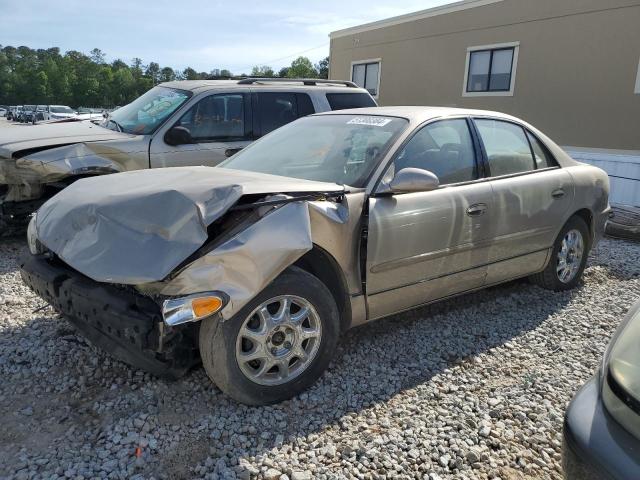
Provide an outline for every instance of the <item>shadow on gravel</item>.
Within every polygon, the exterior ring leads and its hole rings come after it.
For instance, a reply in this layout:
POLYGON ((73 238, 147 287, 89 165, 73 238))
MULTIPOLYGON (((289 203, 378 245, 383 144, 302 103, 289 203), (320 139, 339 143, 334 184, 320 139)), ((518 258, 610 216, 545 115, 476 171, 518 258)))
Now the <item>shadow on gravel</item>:
MULTIPOLYGON (((523 280, 441 302, 359 327, 346 333, 327 372, 311 389, 292 400, 268 407, 249 407, 233 402, 212 385, 200 366, 178 382, 165 382, 128 367, 75 337, 66 322, 55 318, 32 315, 30 320, 15 328, 4 329, 0 341, 4 358, 0 358, 0 372, 14 391, 8 390, 0 403, 5 411, 18 411, 26 401, 35 404, 36 414, 25 421, 39 424, 43 437, 53 441, 72 425, 80 431, 86 430, 88 438, 80 441, 100 448, 115 434, 124 436, 133 432, 157 440, 156 445, 145 442, 142 472, 162 477, 183 477, 195 466, 213 462, 218 473, 234 468, 241 459, 268 454, 275 447, 295 444, 297 438, 305 438, 307 443, 324 430, 342 430, 345 417, 369 409, 392 408, 393 398, 405 395, 425 395, 438 405, 438 388, 429 385, 434 376, 453 366, 475 361, 484 353, 534 329, 564 308, 579 291, 555 293, 540 289, 523 280), (141 414, 150 426, 146 431, 137 421, 141 414), (22 342, 28 346, 12 349, 8 345, 22 342), (38 405, 47 405, 46 412, 38 413, 38 405), (28 367, 22 372, 19 362, 25 362, 28 367)), ((616 265, 623 261, 609 255, 600 259, 596 251, 590 263, 597 270, 602 262, 616 265)), ((634 273, 607 266, 613 275, 620 274, 625 278, 634 273)), ((123 445, 132 465, 134 445, 123 445)), ((21 435, 11 443, 21 446, 30 442, 21 435)), ((25 424, 17 423, 8 427, 16 432, 26 429, 25 424)), ((555 339, 544 339, 553 350, 555 339)), ((21 246, 9 246, 17 254, 21 246)), ((73 443, 73 439, 65 438, 63 442, 73 443)), ((40 449, 37 441, 33 454, 40 449)))

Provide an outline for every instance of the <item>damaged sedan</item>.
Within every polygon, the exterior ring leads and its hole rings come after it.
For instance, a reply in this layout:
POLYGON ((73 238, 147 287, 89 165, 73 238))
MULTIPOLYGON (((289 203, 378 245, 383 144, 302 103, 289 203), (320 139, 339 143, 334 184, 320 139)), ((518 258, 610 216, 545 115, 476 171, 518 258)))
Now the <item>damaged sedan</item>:
POLYGON ((188 167, 129 172, 80 180, 43 204, 27 229, 30 250, 21 261, 21 275, 25 282, 92 341, 122 360, 158 375, 177 378, 201 361, 212 382, 236 400, 253 405, 274 403, 291 397, 311 386, 328 366, 340 335, 349 328, 428 303, 522 277, 550 290, 566 290, 578 285, 590 250, 600 240, 608 214, 608 178, 602 170, 574 161, 538 129, 511 116, 484 111, 421 107, 386 107, 326 113, 302 118, 271 133, 216 167, 188 167))

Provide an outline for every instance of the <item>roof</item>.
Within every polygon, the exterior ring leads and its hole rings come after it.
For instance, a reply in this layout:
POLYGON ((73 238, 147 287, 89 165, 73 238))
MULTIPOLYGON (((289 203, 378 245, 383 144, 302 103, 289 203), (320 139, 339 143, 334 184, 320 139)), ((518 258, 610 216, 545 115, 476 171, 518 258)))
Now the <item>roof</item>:
POLYGON ((375 107, 351 109, 323 112, 315 115, 337 115, 341 114, 391 116, 396 117, 405 118, 414 123, 421 123, 428 120, 442 117, 457 116, 488 116, 513 120, 523 121, 506 114, 498 112, 483 110, 446 107, 422 106, 390 106, 388 107, 375 107))
POLYGON ((504 0, 464 0, 403 15, 397 16, 382 20, 368 23, 331 32, 328 36, 332 39, 361 33, 372 30, 437 16, 457 12, 500 2, 504 0))
POLYGON ((160 86, 191 91, 197 93, 204 91, 218 89, 232 89, 260 88, 279 89, 308 91, 313 90, 336 90, 343 91, 347 89, 354 92, 367 92, 362 88, 345 85, 350 82, 340 80, 306 79, 289 79, 277 77, 273 79, 251 79, 229 80, 181 80, 161 83, 160 86), (308 85, 306 84, 315 80, 319 81, 317 85, 308 85))

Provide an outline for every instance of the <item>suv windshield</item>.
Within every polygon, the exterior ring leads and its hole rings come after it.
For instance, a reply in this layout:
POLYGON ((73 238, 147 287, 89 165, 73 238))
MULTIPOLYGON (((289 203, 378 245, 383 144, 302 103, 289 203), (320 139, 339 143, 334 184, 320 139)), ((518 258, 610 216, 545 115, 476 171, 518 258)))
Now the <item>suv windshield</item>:
POLYGON ((156 86, 129 104, 118 109, 109 116, 102 125, 107 128, 133 134, 148 134, 152 133, 178 108, 191 96, 192 92, 171 88, 156 86))
POLYGON ((361 188, 384 154, 408 123, 405 119, 390 117, 366 115, 321 115, 303 118, 278 129, 251 145, 221 164, 222 167, 304 179, 350 185, 361 188))
POLYGON ((65 106, 53 106, 49 108, 52 113, 67 113, 71 114, 75 112, 69 107, 65 106))

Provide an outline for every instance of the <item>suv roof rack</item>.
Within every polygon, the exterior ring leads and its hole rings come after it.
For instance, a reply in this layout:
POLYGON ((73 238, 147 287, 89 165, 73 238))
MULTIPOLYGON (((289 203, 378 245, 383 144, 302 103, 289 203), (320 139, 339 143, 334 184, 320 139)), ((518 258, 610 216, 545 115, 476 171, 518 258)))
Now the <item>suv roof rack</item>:
POLYGON ((280 82, 284 83, 289 82, 300 82, 308 86, 312 86, 320 84, 338 84, 353 88, 359 88, 353 81, 321 79, 299 78, 264 78, 252 77, 250 78, 245 78, 238 81, 238 84, 244 85, 257 83, 260 82, 280 82))

